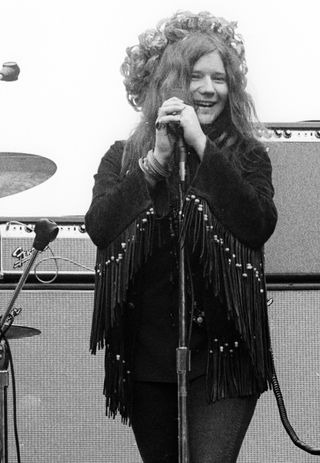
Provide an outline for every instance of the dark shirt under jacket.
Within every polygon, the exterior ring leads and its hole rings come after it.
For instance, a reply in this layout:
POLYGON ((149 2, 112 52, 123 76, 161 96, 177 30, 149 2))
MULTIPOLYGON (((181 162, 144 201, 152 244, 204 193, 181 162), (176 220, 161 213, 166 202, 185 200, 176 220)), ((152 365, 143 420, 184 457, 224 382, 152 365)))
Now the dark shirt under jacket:
MULTIPOLYGON (((176 349, 178 345, 179 333, 178 290, 178 283, 177 274, 173 275, 172 270, 176 265, 170 247, 166 246, 156 251, 153 257, 146 265, 142 273, 142 279, 144 284, 140 298, 140 306, 141 314, 136 337, 134 361, 134 378, 143 381, 156 381, 175 382, 177 378, 176 367, 176 349)), ((205 326, 193 323, 191 343, 191 350, 192 368, 190 378, 197 377, 205 373, 207 353, 207 340, 205 326)))

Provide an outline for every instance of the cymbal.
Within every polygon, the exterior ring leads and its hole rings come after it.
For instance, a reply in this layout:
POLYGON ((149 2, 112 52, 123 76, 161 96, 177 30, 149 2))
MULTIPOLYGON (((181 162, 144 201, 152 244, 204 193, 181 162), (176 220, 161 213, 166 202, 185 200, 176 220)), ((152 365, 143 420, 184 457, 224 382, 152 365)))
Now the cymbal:
POLYGON ((9 329, 6 331, 6 326, 4 326, 5 335, 7 339, 18 339, 26 337, 30 337, 33 336, 38 335, 42 332, 38 330, 37 329, 25 326, 13 325, 11 325, 9 329))
POLYGON ((56 164, 49 159, 38 155, 24 153, 6 152, 2 152, 0 155, 0 198, 15 194, 29 189, 42 183, 52 176, 56 172, 57 168, 56 164))

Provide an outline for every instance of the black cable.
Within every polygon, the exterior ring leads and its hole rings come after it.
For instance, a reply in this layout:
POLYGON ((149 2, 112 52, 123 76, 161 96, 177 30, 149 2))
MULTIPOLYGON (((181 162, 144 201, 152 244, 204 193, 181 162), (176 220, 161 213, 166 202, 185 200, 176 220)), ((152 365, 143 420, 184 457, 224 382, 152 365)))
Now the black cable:
POLYGON ((308 453, 315 455, 320 455, 320 448, 314 448, 300 440, 292 427, 291 423, 289 421, 286 410, 283 397, 278 380, 275 369, 274 360, 272 351, 271 350, 272 364, 272 370, 273 368, 272 377, 272 381, 273 391, 276 398, 277 403, 281 420, 286 431, 293 443, 298 447, 308 453))
MULTIPOLYGON (((320 455, 320 448, 314 448, 300 440, 293 428, 288 418, 286 409, 284 401, 279 382, 277 376, 275 367, 274 358, 272 347, 270 347, 271 362, 272 370, 272 377, 271 379, 273 391, 275 396, 281 420, 286 432, 289 436, 294 445, 306 452, 313 455, 320 455)), ((271 298, 267 300, 267 304, 268 308, 273 302, 273 299, 271 298)), ((268 337, 270 346, 272 346, 270 333, 269 331, 268 337)), ((264 268, 264 261, 263 266, 264 268)))

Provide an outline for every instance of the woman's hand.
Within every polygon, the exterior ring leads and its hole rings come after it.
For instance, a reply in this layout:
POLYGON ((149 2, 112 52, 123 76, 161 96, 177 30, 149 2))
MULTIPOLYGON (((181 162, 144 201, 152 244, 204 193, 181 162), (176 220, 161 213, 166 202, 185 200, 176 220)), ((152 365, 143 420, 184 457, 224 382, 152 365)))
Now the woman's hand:
POLYGON ((189 145, 193 147, 201 159, 205 148, 206 141, 206 137, 203 132, 196 113, 193 107, 185 104, 182 100, 176 97, 172 97, 164 102, 159 109, 156 124, 156 137, 154 153, 160 163, 165 164, 169 163, 172 156, 175 142, 177 137, 174 133, 176 131, 174 126, 179 124, 182 129, 185 142, 189 145), (169 128, 172 123, 173 129, 169 128))

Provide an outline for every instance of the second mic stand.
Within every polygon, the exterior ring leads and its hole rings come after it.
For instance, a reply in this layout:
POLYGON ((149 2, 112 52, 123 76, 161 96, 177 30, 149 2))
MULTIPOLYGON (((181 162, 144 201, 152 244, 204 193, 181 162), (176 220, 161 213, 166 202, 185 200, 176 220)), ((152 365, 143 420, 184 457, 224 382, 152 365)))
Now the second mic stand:
POLYGON ((9 374, 8 367, 9 361, 7 349, 6 340, 2 339, 0 342, 0 462, 8 463, 8 435, 7 402, 7 392, 9 384, 9 374))
POLYGON ((176 353, 178 408, 178 435, 179 463, 189 463, 188 415, 187 410, 188 376, 188 372, 190 369, 190 352, 187 343, 187 323, 186 302, 185 279, 185 254, 184 243, 181 238, 181 231, 183 218, 182 211, 185 193, 186 161, 186 149, 182 135, 180 135, 177 142, 180 156, 179 163, 179 175, 180 179, 179 192, 180 196, 179 209, 179 232, 180 236, 179 243, 179 344, 176 353))
POLYGON ((1 317, 0 322, 0 350, 2 358, 0 362, 0 463, 8 463, 8 444, 7 421, 7 389, 9 384, 8 375, 8 361, 6 343, 4 336, 6 332, 10 327, 14 319, 14 311, 13 306, 28 276, 39 251, 43 251, 51 241, 55 239, 59 231, 57 225, 53 222, 46 219, 41 219, 35 226, 35 231, 36 235, 33 244, 32 254, 21 276, 5 312, 1 317))

